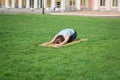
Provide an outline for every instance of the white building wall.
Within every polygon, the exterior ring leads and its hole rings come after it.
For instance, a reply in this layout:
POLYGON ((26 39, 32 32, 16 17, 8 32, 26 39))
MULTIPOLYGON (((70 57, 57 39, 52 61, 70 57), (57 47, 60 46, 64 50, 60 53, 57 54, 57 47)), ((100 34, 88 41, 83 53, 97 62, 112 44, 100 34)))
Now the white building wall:
POLYGON ((76 0, 77 5, 76 3, 77 10, 81 10, 80 6, 81 2, 80 4, 81 1, 80 0, 76 0))
POLYGON ((9 8, 9 0, 5 0, 5 7, 8 8, 9 8))
POLYGON ((64 12, 65 8, 65 0, 61 0, 61 10, 63 10, 64 12))
POLYGON ((93 10, 99 10, 99 4, 100 0, 94 0, 94 5, 93 10))
POLYGON ((120 0, 118 0, 118 11, 120 11, 120 0))
POLYGON ((105 6, 107 11, 110 11, 111 5, 111 0, 106 0, 106 5, 105 6))
POLYGON ((55 5, 55 0, 51 0, 51 10, 54 10, 56 6, 55 5))
POLYGON ((36 10, 37 6, 37 0, 34 0, 34 7, 36 10))
MULTIPOLYGON (((111 11, 120 11, 120 0, 118 0, 118 7, 113 7, 112 5, 112 1, 114 0, 104 0, 106 1, 105 6, 100 6, 100 0, 94 0, 93 4, 94 4, 92 9, 94 10, 98 10, 111 11)), ((79 10, 81 10, 81 5, 80 4, 81 0, 75 0, 76 2, 75 1, 75 6, 70 6, 70 0, 59 0, 61 1, 61 5, 59 6, 61 6, 59 10, 65 11, 66 10, 71 10, 71 8, 79 10)), ((12 0, 12 3, 9 3, 9 0, 5 0, 5 7, 7 8, 11 8, 9 7, 14 8, 15 8, 15 1, 17 0, 12 0)), ((40 4, 41 6, 40 1, 42 0, 39 0, 39 3, 38 2, 38 0, 34 0, 34 7, 35 9, 38 8, 40 8, 40 4), (38 7, 38 3, 39 5, 39 7, 38 7)), ((56 4, 55 0, 51 0, 51 8, 50 6, 51 9, 49 10, 54 10, 56 6, 56 4)), ((22 8, 22 0, 18 0, 18 8, 22 8)), ((30 0, 26 0, 26 8, 30 8, 30 0)), ((44 0, 44 7, 46 10, 47 6, 47 1, 49 0, 44 0)))
POLYGON ((47 0, 44 0, 44 7, 46 10, 47 6, 47 0))
POLYGON ((26 0, 26 8, 30 8, 30 0, 26 0))
POLYGON ((22 8, 22 0, 18 0, 18 7, 21 8, 22 8))
POLYGON ((10 7, 15 8, 15 0, 12 0, 12 6, 10 7))

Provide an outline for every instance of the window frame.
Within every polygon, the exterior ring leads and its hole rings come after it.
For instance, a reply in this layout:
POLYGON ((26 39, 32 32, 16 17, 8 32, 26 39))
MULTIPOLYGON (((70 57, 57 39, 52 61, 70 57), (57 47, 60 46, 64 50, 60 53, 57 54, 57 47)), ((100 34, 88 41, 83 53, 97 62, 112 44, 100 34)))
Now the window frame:
POLYGON ((106 3, 105 4, 106 0, 100 0, 100 5, 101 7, 105 7, 106 3))
POLYGON ((112 0, 112 7, 116 7, 114 8, 118 7, 118 0, 112 0))

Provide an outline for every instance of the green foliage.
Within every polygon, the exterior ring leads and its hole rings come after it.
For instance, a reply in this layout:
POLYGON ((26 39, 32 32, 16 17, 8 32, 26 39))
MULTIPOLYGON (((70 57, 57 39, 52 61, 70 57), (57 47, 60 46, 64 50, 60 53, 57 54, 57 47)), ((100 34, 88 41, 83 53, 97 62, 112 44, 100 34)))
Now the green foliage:
POLYGON ((25 14, 10 15, 0 14, 0 80, 119 80, 120 78, 120 45, 120 19, 110 18, 101 18, 90 17, 68 16, 63 16, 47 15, 25 14), (58 49, 42 47, 38 46, 39 43, 42 43, 51 40, 54 35, 60 30, 66 28, 71 28, 76 29, 76 30, 78 34, 78 38, 86 38, 89 40, 88 41, 69 46, 65 46, 58 49))

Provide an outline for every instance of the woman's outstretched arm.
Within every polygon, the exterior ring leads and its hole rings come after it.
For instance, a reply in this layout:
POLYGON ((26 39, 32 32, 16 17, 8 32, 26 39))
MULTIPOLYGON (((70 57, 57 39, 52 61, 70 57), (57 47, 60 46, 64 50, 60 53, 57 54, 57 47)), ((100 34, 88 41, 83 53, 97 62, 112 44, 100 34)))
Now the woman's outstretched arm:
POLYGON ((58 35, 55 35, 51 41, 47 42, 42 44, 43 46, 48 45, 53 43, 58 35))

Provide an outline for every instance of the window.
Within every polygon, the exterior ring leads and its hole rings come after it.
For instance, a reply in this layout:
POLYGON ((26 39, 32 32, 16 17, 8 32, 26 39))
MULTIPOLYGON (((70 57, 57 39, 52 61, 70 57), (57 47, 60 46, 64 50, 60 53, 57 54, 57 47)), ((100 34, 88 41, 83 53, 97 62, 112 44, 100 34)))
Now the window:
POLYGON ((100 6, 105 6, 105 0, 100 0, 100 6))
POLYGON ((34 6, 34 0, 30 0, 30 7, 33 8, 34 6))
POLYGON ((9 0, 9 6, 12 6, 12 0, 9 0))
POLYGON ((3 2, 4 1, 0 0, 0 9, 2 7, 3 3, 3 2))
POLYGON ((60 4, 61 1, 60 0, 56 0, 56 7, 59 8, 60 8, 61 2, 60 4))
POLYGON ((51 0, 47 0, 47 7, 51 7, 51 0))
POLYGON ((22 0, 22 7, 25 8, 26 6, 26 0, 22 0))
POLYGON ((81 0, 81 8, 89 8, 90 6, 90 0, 81 0))
POLYGON ((85 5, 85 0, 81 0, 81 7, 84 7, 85 5))
POLYGON ((70 6, 71 6, 75 5, 75 0, 70 0, 70 6))
POLYGON ((18 8, 18 0, 16 0, 15 3, 15 7, 18 8))
POLYGON ((114 7, 118 7, 118 0, 113 0, 112 6, 114 7))

